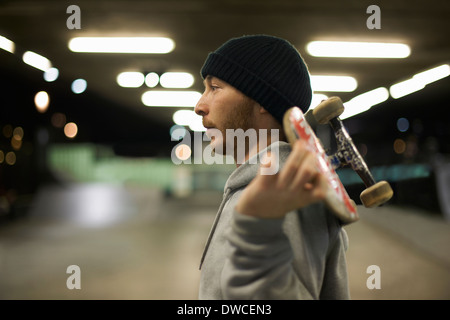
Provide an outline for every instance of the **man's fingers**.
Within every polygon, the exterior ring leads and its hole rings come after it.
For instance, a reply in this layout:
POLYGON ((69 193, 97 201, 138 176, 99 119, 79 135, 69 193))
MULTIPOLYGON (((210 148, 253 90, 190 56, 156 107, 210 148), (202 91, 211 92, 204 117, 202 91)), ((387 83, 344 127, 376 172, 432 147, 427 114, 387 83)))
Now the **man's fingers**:
POLYGON ((304 156, 302 161, 299 166, 297 171, 293 177, 290 186, 291 189, 298 189, 300 190, 306 187, 310 184, 314 184, 314 180, 320 171, 317 170, 316 159, 316 155, 308 151, 304 156))
POLYGON ((280 187, 286 187, 290 185, 294 179, 305 157, 309 152, 306 147, 306 145, 303 141, 299 140, 293 145, 292 151, 287 160, 282 170, 281 170, 278 182, 280 187))

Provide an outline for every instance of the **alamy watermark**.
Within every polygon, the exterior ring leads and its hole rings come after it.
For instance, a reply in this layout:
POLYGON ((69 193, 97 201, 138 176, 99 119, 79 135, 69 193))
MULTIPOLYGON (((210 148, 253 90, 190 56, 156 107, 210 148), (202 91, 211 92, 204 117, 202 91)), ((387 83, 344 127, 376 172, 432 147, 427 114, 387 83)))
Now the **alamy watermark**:
POLYGON ((66 12, 67 14, 71 14, 68 18, 66 22, 66 25, 69 30, 77 29, 81 29, 81 10, 79 6, 75 5, 71 5, 67 7, 66 12))
POLYGON ((370 5, 369 7, 368 5, 366 12, 367 14, 371 14, 368 18, 366 22, 366 24, 367 28, 371 30, 376 29, 381 29, 381 10, 379 6, 375 5, 370 5))
MULTIPOLYGON (((190 133, 186 132, 181 141, 172 149, 171 156, 172 162, 177 165, 182 164, 236 164, 240 165, 247 161, 251 164, 261 164, 260 174, 265 175, 272 175, 277 173, 279 168, 279 152, 277 147, 270 150, 270 157, 267 156, 268 146, 273 142, 279 140, 279 129, 273 129, 272 130, 262 129, 256 130, 251 128, 244 131, 243 129, 227 129, 224 137, 221 131, 217 129, 208 129, 207 133, 199 132, 194 132, 192 137, 190 133), (210 141, 209 145, 203 147, 203 141, 210 141)), ((172 141, 176 141, 177 132, 172 133, 172 141)))
POLYGON ((77 265, 71 265, 67 267, 66 272, 68 274, 72 274, 67 278, 66 283, 66 287, 70 290, 77 289, 81 289, 81 270, 79 266, 77 265))
POLYGON ((366 272, 367 274, 371 274, 368 278, 366 282, 366 287, 370 290, 377 289, 381 289, 381 270, 379 266, 375 265, 371 265, 367 267, 366 272))

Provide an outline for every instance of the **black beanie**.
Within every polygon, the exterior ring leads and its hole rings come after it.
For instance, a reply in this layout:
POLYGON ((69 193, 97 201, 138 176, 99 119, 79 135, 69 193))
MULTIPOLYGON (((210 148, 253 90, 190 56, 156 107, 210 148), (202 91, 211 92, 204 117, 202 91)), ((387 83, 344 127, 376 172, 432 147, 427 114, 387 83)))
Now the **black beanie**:
POLYGON ((306 112, 311 102, 312 94, 310 79, 307 67, 298 51, 286 40, 272 36, 264 35, 251 35, 232 39, 225 43, 215 51, 209 54, 201 70, 201 74, 204 79, 207 75, 214 76, 228 83, 257 102, 269 112, 281 123, 286 110, 296 105, 306 112))

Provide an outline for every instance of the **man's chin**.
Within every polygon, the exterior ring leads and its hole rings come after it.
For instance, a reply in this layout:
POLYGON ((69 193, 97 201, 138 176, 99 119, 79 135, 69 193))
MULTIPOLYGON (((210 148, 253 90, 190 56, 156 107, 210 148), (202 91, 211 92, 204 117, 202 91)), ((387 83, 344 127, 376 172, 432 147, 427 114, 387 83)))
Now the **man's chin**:
POLYGON ((214 137, 212 137, 209 146, 213 154, 224 155, 225 151, 223 146, 223 142, 219 140, 214 137))

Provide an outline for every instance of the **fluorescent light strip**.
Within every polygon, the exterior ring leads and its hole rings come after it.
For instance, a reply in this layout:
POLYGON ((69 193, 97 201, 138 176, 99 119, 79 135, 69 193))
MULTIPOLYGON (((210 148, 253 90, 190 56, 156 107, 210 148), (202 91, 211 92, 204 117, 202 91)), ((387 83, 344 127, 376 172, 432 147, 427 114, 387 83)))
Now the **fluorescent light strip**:
POLYGON ((201 97, 201 93, 194 91, 146 91, 142 96, 142 101, 144 105, 152 107, 195 107, 198 101, 201 97))
POLYGON ((446 64, 439 66, 419 73, 413 76, 413 79, 415 79, 426 85, 444 78, 450 75, 450 65, 446 64))
POLYGON ((188 88, 192 86, 194 82, 194 78, 191 73, 183 72, 167 72, 163 74, 162 74, 159 80, 160 83, 162 87, 167 88, 188 88))
POLYGON ((118 84, 122 87, 129 88, 137 88, 143 85, 145 80, 145 75, 140 72, 122 72, 117 76, 116 80, 118 84))
POLYGON ((313 93, 311 103, 309 108, 312 109, 316 107, 318 105, 324 100, 328 99, 328 96, 321 94, 313 93))
POLYGON ((38 54, 31 51, 28 51, 24 53, 22 58, 25 63, 29 65, 45 72, 46 71, 53 67, 52 66, 51 61, 46 58, 38 54))
POLYGON ((401 82, 395 84, 390 87, 390 93, 393 98, 397 99, 418 91, 424 88, 426 85, 444 78, 450 75, 450 66, 447 64, 445 64, 440 66, 418 73, 411 78, 401 82))
POLYGON ((175 124, 182 126, 187 126, 193 131, 206 131, 206 129, 203 125, 202 120, 202 116, 196 114, 195 111, 191 110, 177 110, 173 115, 173 120, 175 124))
POLYGON ((400 43, 386 43, 364 42, 327 41, 313 41, 307 44, 306 50, 309 54, 316 57, 327 57, 350 58, 405 58, 410 55, 411 51, 408 45, 400 43))
POLYGON ((424 88, 425 86, 422 82, 416 79, 412 78, 395 84, 391 86, 389 90, 391 95, 394 99, 397 99, 410 94, 418 91, 424 88))
POLYGON ((323 92, 350 92, 354 91, 357 87, 357 82, 355 78, 348 76, 339 76, 317 75, 311 75, 311 86, 313 91, 318 92, 322 91, 323 92))
POLYGON ((15 43, 10 40, 2 36, 0 36, 0 49, 2 49, 11 53, 14 53, 15 51, 15 43))
POLYGON ((366 92, 355 97, 348 101, 349 102, 344 103, 345 109, 343 113, 340 117, 341 119, 345 119, 361 113, 369 110, 373 106, 377 104, 381 103, 385 101, 389 98, 389 92, 385 87, 382 87, 366 92))
POLYGON ((154 54, 163 54, 171 52, 174 48, 175 45, 172 39, 161 37, 78 37, 70 40, 68 46, 71 51, 76 52, 101 53, 131 53, 154 54))

